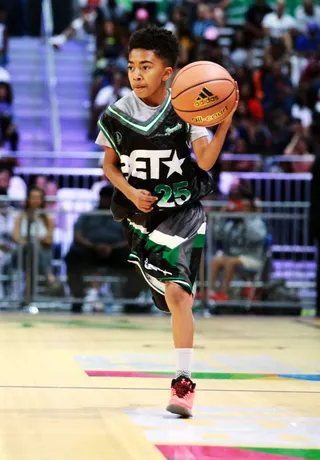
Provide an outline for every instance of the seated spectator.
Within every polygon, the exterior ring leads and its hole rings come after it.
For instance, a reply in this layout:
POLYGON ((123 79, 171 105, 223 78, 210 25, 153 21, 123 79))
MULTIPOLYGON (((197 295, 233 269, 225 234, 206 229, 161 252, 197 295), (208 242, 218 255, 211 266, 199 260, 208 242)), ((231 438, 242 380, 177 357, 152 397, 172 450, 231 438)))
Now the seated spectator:
POLYGON ((270 140, 271 142, 270 147, 270 151, 276 156, 282 155, 284 150, 292 137, 292 130, 290 126, 290 119, 287 113, 281 109, 273 109, 268 115, 267 122, 268 120, 268 126, 270 130, 271 135, 270 140))
MULTIPOLYGON (((249 160, 245 160, 241 159, 242 160, 235 160, 231 162, 227 161, 223 161, 222 164, 223 169, 229 171, 240 172, 253 171, 255 166, 254 162, 249 160)), ((244 155, 249 153, 249 148, 248 143, 243 137, 238 137, 235 141, 233 151, 230 153, 239 154, 244 154, 244 155)))
POLYGON ((262 39, 264 36, 264 30, 262 26, 262 20, 267 14, 272 13, 272 9, 268 5, 266 0, 256 0, 255 3, 248 10, 245 17, 245 26, 246 38, 249 43, 253 40, 262 39))
POLYGON ((75 15, 75 19, 71 22, 70 26, 59 35, 51 37, 50 44, 57 49, 61 49, 68 40, 76 35, 78 36, 90 34, 94 33, 96 27, 98 22, 102 22, 101 19, 105 19, 109 21, 114 21, 121 22, 127 19, 125 7, 118 2, 108 2, 104 0, 81 0, 79 9, 75 15))
POLYGON ((290 172, 301 173, 310 172, 313 162, 314 158, 308 150, 308 139, 298 134, 295 134, 290 142, 284 151, 284 155, 295 155, 299 156, 306 157, 306 161, 294 161, 289 163, 290 172))
POLYGON ((112 21, 120 24, 121 25, 126 25, 128 22, 128 16, 132 11, 132 3, 125 1, 101 0, 81 0, 83 5, 95 4, 99 6, 100 12, 106 20, 112 21))
POLYGON ((96 54, 97 60, 102 59, 109 61, 115 60, 123 49, 124 44, 121 38, 120 32, 117 28, 115 23, 109 20, 104 21, 103 27, 101 33, 97 37, 97 45, 96 54))
MULTIPOLYGON (((139 295, 141 288, 141 284, 134 268, 130 266, 127 262, 129 251, 124 235, 122 225, 114 220, 112 215, 88 213, 81 215, 75 225, 74 230, 74 242, 65 260, 67 265, 68 281, 71 293, 75 298, 84 298, 85 294, 85 284, 83 278, 85 274, 96 275, 102 270, 114 276, 122 276, 127 279, 121 286, 121 297, 134 298, 139 295)), ((97 211, 109 211, 112 197, 113 187, 105 187, 100 190, 100 199, 97 211)), ((84 302, 88 300, 98 302, 99 296, 99 283, 92 282, 84 302)), ((82 303, 74 303, 72 309, 74 313, 82 311, 82 303)))
MULTIPOLYGON (((108 180, 104 174, 102 174, 102 175, 97 182, 96 182, 92 185, 91 190, 93 193, 94 197, 98 200, 99 198, 100 192, 102 188, 107 187, 112 187, 112 185, 109 180, 108 180)), ((104 157, 104 152, 102 157, 100 166, 102 166, 103 161, 104 157)))
MULTIPOLYGON (((178 6, 173 8, 171 14, 163 22, 163 27, 173 33, 177 36, 180 43, 180 53, 178 62, 176 67, 176 71, 177 71, 195 59, 197 48, 197 42, 192 32, 189 21, 188 16, 188 12, 190 15, 190 8, 186 6, 178 6)), ((193 4, 192 6, 196 8, 193 4)))
POLYGON ((95 139, 96 135, 97 125, 98 120, 103 111, 109 106, 113 104, 126 95, 131 92, 127 79, 127 77, 119 73, 114 73, 111 84, 100 89, 95 99, 94 104, 91 115, 90 129, 89 134, 90 139, 95 139))
POLYGON ((9 198, 14 201, 20 200, 23 201, 26 197, 27 191, 27 187, 23 179, 13 174, 12 168, 8 167, 5 163, 2 167, 0 164, 0 190, 2 189, 9 198))
POLYGON ((303 0, 301 5, 297 6, 295 13, 295 17, 298 31, 304 34, 307 32, 309 22, 310 23, 316 23, 320 28, 320 6, 314 4, 313 0, 303 0))
POLYGON ((295 49, 299 54, 299 56, 308 57, 310 56, 320 48, 320 27, 316 22, 312 22, 307 24, 307 31, 297 37, 295 44, 295 49))
POLYGON ((260 117, 249 115, 246 119, 242 120, 239 127, 242 129, 242 135, 247 142, 249 146, 248 153, 266 155, 273 153, 270 149, 271 141, 271 135, 270 131, 268 127, 263 121, 260 117))
POLYGON ((308 107, 307 102, 307 93, 305 89, 301 88, 296 92, 296 98, 291 111, 291 115, 293 119, 300 120, 302 125, 305 136, 309 136, 309 132, 312 122, 312 110, 308 107))
POLYGON ((0 83, 6 83, 10 85, 11 85, 11 76, 9 72, 5 68, 0 66, 0 83))
POLYGON ((216 21, 213 20, 212 17, 209 4, 204 3, 200 3, 198 4, 197 13, 197 20, 194 22, 193 27, 193 33, 196 38, 202 38, 204 35, 207 28, 212 27, 216 27, 217 25, 216 21))
POLYGON ((147 9, 145 8, 138 8, 135 14, 135 20, 133 20, 130 24, 129 29, 131 33, 137 30, 147 27, 151 24, 149 18, 149 13, 147 9))
POLYGON ((44 175, 37 175, 35 179, 35 181, 34 185, 38 188, 42 189, 45 193, 47 185, 48 181, 48 177, 44 175))
POLYGON ((223 51, 217 40, 213 40, 213 41, 206 40, 200 47, 198 57, 199 55, 199 60, 204 60, 214 62, 218 64, 223 66, 225 63, 225 58, 223 54, 223 51))
POLYGON ((229 6, 231 2, 231 0, 210 0, 210 2, 207 2, 215 9, 220 9, 224 12, 229 6))
MULTIPOLYGON (((235 144, 237 139, 241 137, 242 134, 239 129, 235 119, 233 119, 233 120, 227 134, 224 145, 223 146, 223 152, 229 153, 233 153, 235 149, 235 144)), ((237 114, 238 119, 239 119, 239 115, 237 114)), ((227 168, 223 168, 227 170, 229 169, 227 168)))
POLYGON ((180 53, 179 60, 177 66, 179 69, 196 59, 197 44, 195 38, 189 25, 188 18, 188 9, 185 7, 175 7, 172 13, 172 17, 171 21, 165 23, 164 28, 165 28, 175 33, 179 40, 180 44, 180 53))
POLYGON ((281 62, 275 60, 270 70, 270 71, 265 74, 263 78, 263 91, 264 97, 262 103, 265 113, 273 110, 274 109, 281 109, 287 113, 291 113, 291 109, 294 101, 292 84, 290 78, 284 74, 283 68, 281 62))
POLYGON ((243 84, 245 83, 252 82, 252 73, 250 68, 248 67, 244 65, 244 66, 237 67, 234 71, 233 74, 234 79, 237 81, 239 87, 243 84))
POLYGON ((291 64, 290 55, 287 51, 283 38, 271 38, 269 46, 266 47, 264 51, 264 60, 265 66, 272 70, 272 68, 275 62, 281 64, 282 71, 283 75, 284 75, 290 78, 291 72, 291 64))
POLYGON ((0 7, 0 66, 4 66, 5 67, 8 63, 8 32, 6 24, 6 17, 4 9, 0 7))
POLYGON ((253 270, 259 270, 263 262, 264 247, 267 234, 267 228, 262 218, 254 214, 256 210, 255 204, 253 198, 247 194, 243 194, 241 199, 233 200, 229 202, 225 211, 230 212, 230 218, 217 229, 216 239, 220 241, 222 248, 213 259, 211 263, 211 287, 213 291, 210 296, 210 299, 224 301, 229 300, 228 290, 231 282, 237 269, 242 268, 253 270), (218 277, 220 270, 223 270, 223 277, 222 288, 219 294, 215 292, 218 277), (243 217, 232 218, 232 212, 237 212, 252 213, 243 217))
POLYGON ((277 0, 276 9, 274 12, 268 14, 263 18, 262 25, 264 27, 265 35, 270 38, 284 38, 285 45, 288 51, 292 51, 292 38, 291 34, 295 31, 296 27, 296 22, 294 18, 290 15, 285 13, 286 4, 285 0, 277 0))
POLYGON ((180 50, 181 50, 178 62, 178 69, 179 69, 188 64, 196 59, 197 53, 197 41, 189 27, 180 27, 179 29, 178 36, 180 44, 180 50))
MULTIPOLYGON (((35 253, 38 254, 38 269, 40 274, 45 276, 47 282, 51 283, 55 280, 52 269, 52 249, 54 225, 54 221, 50 215, 45 210, 46 205, 45 198, 45 194, 42 189, 35 187, 31 187, 28 192, 24 210, 17 215, 13 233, 13 238, 16 243, 22 247, 23 263, 24 270, 26 267, 26 258, 31 245, 33 249, 36 244, 36 249, 35 253)), ((16 252, 13 264, 17 267, 17 261, 18 255, 16 252)), ((34 253, 32 249, 30 254, 31 260, 34 253)), ((32 277, 33 271, 31 270, 32 273, 27 274, 32 277)))
POLYGON ((46 195, 49 199, 50 196, 50 201, 48 200, 47 206, 48 210, 53 211, 57 209, 58 208, 58 204, 55 200, 57 196, 58 191, 58 187, 56 183, 53 181, 49 180, 46 185, 46 190, 45 188, 46 195))
MULTIPOLYGON (((312 54, 308 61, 307 65, 302 72, 299 84, 299 86, 305 88, 310 89, 312 86, 317 94, 320 87, 320 48, 318 51, 312 54)), ((314 102, 317 98, 315 93, 314 102)))
POLYGON ((188 17, 186 8, 178 6, 173 9, 171 17, 171 20, 166 21, 164 25, 164 28, 170 31, 175 34, 179 37, 179 31, 181 27, 187 27, 188 25, 188 17))
POLYGON ((18 143, 19 139, 18 135, 17 130, 14 124, 14 120, 12 104, 12 93, 10 84, 6 83, 0 83, 0 132, 1 138, 3 143, 9 141, 12 151, 18 151, 18 143))
MULTIPOLYGON (((11 262, 11 255, 13 247, 13 241, 12 237, 14 224, 14 209, 9 207, 9 203, 7 200, 7 189, 2 187, 1 178, 0 180, 0 276, 8 273, 8 268, 11 262)), ((0 281, 0 302, 3 297, 7 294, 7 290, 9 282, 8 281, 4 282, 0 281)))
POLYGON ((251 68, 252 53, 250 49, 249 44, 246 38, 245 33, 243 29, 236 29, 233 36, 232 41, 230 48, 230 63, 233 68, 242 67, 247 65, 251 68))
MULTIPOLYGON (((222 27, 225 25, 225 19, 224 10, 218 6, 214 4, 211 3, 210 6, 210 16, 213 22, 216 24, 217 28, 222 27)), ((226 0, 228 1, 230 0, 226 0)))
MULTIPOLYGON (((42 175, 40 174, 35 177, 34 183, 35 187, 40 188, 44 192, 47 197, 54 197, 57 195, 58 187, 55 181, 53 180, 51 175, 49 176, 42 175)), ((51 206, 47 203, 47 208, 51 206)))
POLYGON ((82 5, 76 13, 75 18, 67 28, 61 34, 53 36, 49 39, 49 43, 56 49, 58 50, 62 49, 66 42, 71 38, 77 35, 85 35, 89 32, 93 32, 96 18, 97 18, 97 9, 96 5, 90 5, 88 1, 88 4, 82 5))
POLYGON ((247 81, 241 85, 240 90, 242 96, 241 98, 246 108, 247 116, 251 116, 261 120, 264 118, 264 114, 263 107, 259 99, 255 95, 255 90, 254 85, 252 81, 247 81))

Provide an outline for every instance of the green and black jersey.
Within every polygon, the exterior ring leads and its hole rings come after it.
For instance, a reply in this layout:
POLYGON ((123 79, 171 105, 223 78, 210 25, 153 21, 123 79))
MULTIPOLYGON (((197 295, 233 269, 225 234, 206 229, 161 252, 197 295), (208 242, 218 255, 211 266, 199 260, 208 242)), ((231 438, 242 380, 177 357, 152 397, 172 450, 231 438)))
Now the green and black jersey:
POLYGON ((179 285, 190 294, 193 292, 205 240, 206 224, 206 217, 199 200, 212 191, 212 180, 210 175, 199 168, 191 155, 191 142, 208 134, 206 129, 188 125, 178 117, 172 106, 170 92, 162 105, 158 107, 150 107, 143 103, 135 94, 131 93, 106 110, 99 121, 100 133, 96 142, 101 145, 112 147, 119 158, 119 165, 124 176, 134 188, 148 190, 159 198, 152 213, 143 214, 120 191, 116 190, 112 201, 112 211, 115 219, 122 220, 131 252, 128 261, 138 266, 144 278, 150 286, 155 303, 162 311, 169 311, 165 298, 166 282, 170 281, 179 285))
MULTIPOLYGON (((211 176, 199 168, 191 155, 190 142, 196 139, 207 135, 206 129, 191 126, 181 120, 172 107, 170 91, 163 105, 155 108, 147 106, 132 92, 123 98, 114 105, 107 108, 98 123, 101 130, 96 143, 111 146, 119 157, 119 165, 124 176, 132 186, 138 189, 146 189, 159 198, 156 207, 163 209, 176 208, 197 201, 210 192, 212 188, 211 176)), ((134 210, 134 205, 123 196, 121 192, 115 191, 113 213, 117 208, 122 217, 134 210)))

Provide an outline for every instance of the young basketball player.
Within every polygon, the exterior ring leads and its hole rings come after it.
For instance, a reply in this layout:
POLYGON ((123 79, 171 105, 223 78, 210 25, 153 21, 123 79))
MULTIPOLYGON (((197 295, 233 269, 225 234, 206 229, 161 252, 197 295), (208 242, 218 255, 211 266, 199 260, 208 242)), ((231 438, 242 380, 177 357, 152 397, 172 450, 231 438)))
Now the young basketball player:
POLYGON ((166 84, 172 75, 179 53, 179 46, 176 37, 169 31, 153 27, 136 31, 131 37, 129 44, 128 76, 133 91, 108 108, 99 121, 100 132, 96 142, 105 147, 104 172, 115 187, 112 206, 114 218, 123 222, 131 252, 129 261, 137 265, 151 289, 155 303, 159 309, 171 313, 173 340, 176 351, 177 365, 176 378, 172 380, 170 400, 166 410, 187 417, 191 417, 196 385, 191 381, 191 374, 194 328, 192 312, 192 296, 205 238, 206 225, 205 214, 199 200, 212 191, 212 178, 207 172, 213 167, 223 145, 235 108, 227 119, 220 124, 212 141, 208 145, 206 129, 187 125, 178 117, 171 105, 171 97, 166 84), (190 143, 194 151, 196 162, 191 158, 190 143))

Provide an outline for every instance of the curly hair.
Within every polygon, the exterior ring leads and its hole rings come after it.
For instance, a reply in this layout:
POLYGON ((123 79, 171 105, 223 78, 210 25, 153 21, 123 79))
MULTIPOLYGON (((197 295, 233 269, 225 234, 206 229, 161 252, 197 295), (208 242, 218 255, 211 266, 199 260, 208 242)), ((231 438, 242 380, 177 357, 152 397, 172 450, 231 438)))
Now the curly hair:
POLYGON ((134 49, 143 49, 152 51, 169 66, 174 68, 179 56, 179 42, 175 35, 170 31, 155 26, 152 26, 135 31, 131 36, 128 47, 130 53, 134 49))

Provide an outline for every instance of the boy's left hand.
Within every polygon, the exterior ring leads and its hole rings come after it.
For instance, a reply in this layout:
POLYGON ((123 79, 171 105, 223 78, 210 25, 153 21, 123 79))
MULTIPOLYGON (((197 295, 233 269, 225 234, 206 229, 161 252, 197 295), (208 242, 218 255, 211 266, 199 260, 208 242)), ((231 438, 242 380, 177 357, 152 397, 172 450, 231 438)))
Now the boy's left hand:
POLYGON ((236 99, 235 104, 233 108, 228 116, 221 124, 226 123, 230 124, 232 120, 233 116, 236 111, 238 107, 240 97, 239 92, 238 85, 236 81, 234 81, 236 92, 236 99))

